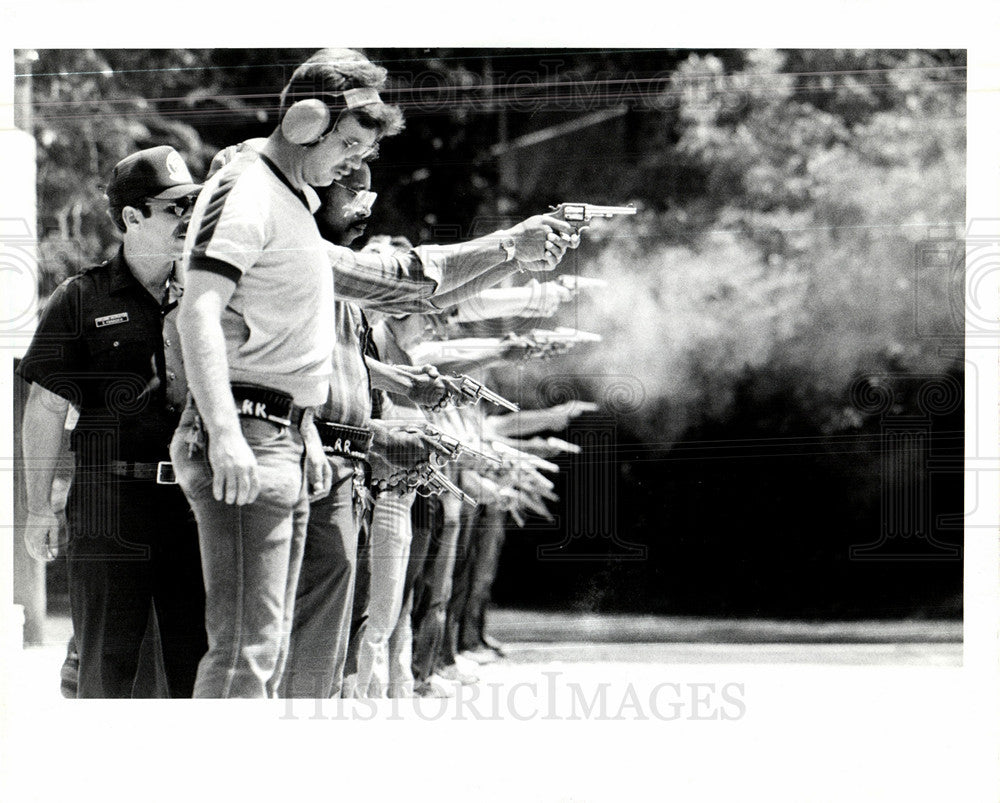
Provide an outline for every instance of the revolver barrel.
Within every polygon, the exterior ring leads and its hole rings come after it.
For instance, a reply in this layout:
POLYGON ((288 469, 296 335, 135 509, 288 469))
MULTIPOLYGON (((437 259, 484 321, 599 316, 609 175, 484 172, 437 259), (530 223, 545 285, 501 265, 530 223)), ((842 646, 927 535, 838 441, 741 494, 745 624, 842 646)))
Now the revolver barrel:
POLYGON ((463 503, 468 504, 474 507, 478 504, 477 500, 467 494, 460 488, 452 482, 442 473, 431 465, 426 473, 424 485, 432 495, 437 495, 441 493, 448 493, 460 499, 463 503))
POLYGON ((464 397, 475 402, 484 399, 495 405, 503 407, 514 412, 518 412, 521 408, 517 404, 508 400, 470 377, 466 375, 461 375, 457 378, 461 380, 461 391, 464 397))
POLYGON ((562 211, 564 219, 568 222, 587 222, 596 217, 605 218, 611 218, 618 215, 635 215, 637 211, 635 207, 629 206, 606 206, 583 203, 562 203, 556 211, 562 211))

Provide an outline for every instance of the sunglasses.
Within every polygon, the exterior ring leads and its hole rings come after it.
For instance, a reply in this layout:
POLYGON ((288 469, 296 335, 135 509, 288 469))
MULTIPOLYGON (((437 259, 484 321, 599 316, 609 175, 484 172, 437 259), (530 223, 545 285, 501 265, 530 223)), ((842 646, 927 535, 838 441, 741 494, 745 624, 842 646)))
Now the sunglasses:
POLYGON ((353 197, 350 207, 350 212, 356 214, 362 213, 370 215, 378 193, 366 190, 356 190, 335 180, 334 185, 350 193, 353 197))
POLYGON ((178 218, 182 218, 190 212, 196 202, 197 196, 188 196, 168 201, 163 199, 147 198, 145 204, 164 204, 160 208, 165 212, 173 215, 178 218))

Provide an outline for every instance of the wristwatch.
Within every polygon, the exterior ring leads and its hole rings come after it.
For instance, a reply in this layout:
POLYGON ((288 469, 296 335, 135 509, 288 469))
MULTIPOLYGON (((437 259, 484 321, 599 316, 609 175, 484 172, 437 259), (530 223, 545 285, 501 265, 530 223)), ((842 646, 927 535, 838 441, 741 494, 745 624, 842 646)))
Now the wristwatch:
POLYGON ((500 245, 501 249, 506 253, 506 260, 510 261, 515 258, 516 250, 516 244, 513 237, 509 236, 501 240, 500 245))

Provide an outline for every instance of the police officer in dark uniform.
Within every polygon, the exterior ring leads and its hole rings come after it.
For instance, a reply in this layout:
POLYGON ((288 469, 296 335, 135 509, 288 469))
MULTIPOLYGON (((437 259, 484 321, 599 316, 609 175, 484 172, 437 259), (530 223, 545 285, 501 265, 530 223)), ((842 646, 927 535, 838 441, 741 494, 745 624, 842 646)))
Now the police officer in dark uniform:
POLYGON ((34 558, 49 561, 67 546, 72 619, 80 658, 78 697, 131 697, 151 605, 159 627, 163 666, 170 696, 191 697, 198 663, 207 648, 204 626, 204 595, 195 522, 185 498, 172 475, 167 448, 181 412, 174 400, 184 396, 174 373, 165 366, 162 320, 176 302, 170 295, 174 261, 180 257, 191 207, 199 189, 177 151, 166 145, 134 153, 116 165, 107 188, 110 216, 123 235, 123 247, 113 259, 62 282, 48 301, 33 340, 17 371, 31 386, 24 419, 23 449, 27 474, 28 516, 24 541, 34 558), (79 415, 71 440, 77 470, 67 506, 69 544, 57 544, 58 522, 51 500, 53 476, 69 408, 79 415))

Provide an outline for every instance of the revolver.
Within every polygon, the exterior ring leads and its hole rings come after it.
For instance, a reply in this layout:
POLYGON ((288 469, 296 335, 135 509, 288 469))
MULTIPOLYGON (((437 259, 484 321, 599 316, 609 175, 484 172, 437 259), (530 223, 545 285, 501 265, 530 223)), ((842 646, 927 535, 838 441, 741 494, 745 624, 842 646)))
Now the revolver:
POLYGON ((417 495, 424 497, 435 496, 445 492, 453 495, 465 503, 474 506, 478 504, 477 500, 467 494, 449 479, 437 468, 428 461, 417 467, 404 472, 399 472, 386 479, 374 481, 374 488, 377 493, 393 491, 401 495, 409 491, 415 491, 417 495))
POLYGON ((577 228, 581 228, 595 218, 609 219, 619 215, 634 215, 638 212, 634 206, 603 206, 591 204, 574 202, 572 203, 563 203, 556 207, 552 207, 551 216, 558 218, 577 225, 577 228))
MULTIPOLYGON (((457 438, 442 431, 430 423, 420 423, 408 420, 384 420, 383 423, 391 428, 396 428, 422 433, 432 439, 449 454, 447 460, 455 460, 462 456, 467 455, 495 467, 501 467, 504 463, 496 456, 482 451, 457 438)), ((435 454, 431 454, 429 462, 430 466, 436 466, 440 458, 435 454)))
POLYGON ((425 497, 447 493, 455 496, 463 502, 474 507, 478 505, 478 501, 464 492, 461 488, 451 481, 433 465, 428 464, 421 473, 422 484, 416 487, 416 494, 425 497))
POLYGON ((508 400, 479 382, 466 375, 458 375, 456 376, 442 376, 441 378, 449 388, 449 393, 442 402, 430 409, 440 409, 450 399, 453 394, 463 401, 470 402, 474 404, 483 399, 517 413, 521 409, 517 404, 508 400))
POLYGON ((537 349, 536 353, 543 358, 564 353, 578 343, 601 342, 603 338, 599 334, 587 332, 566 327, 558 327, 554 330, 534 329, 527 334, 527 340, 537 349))

